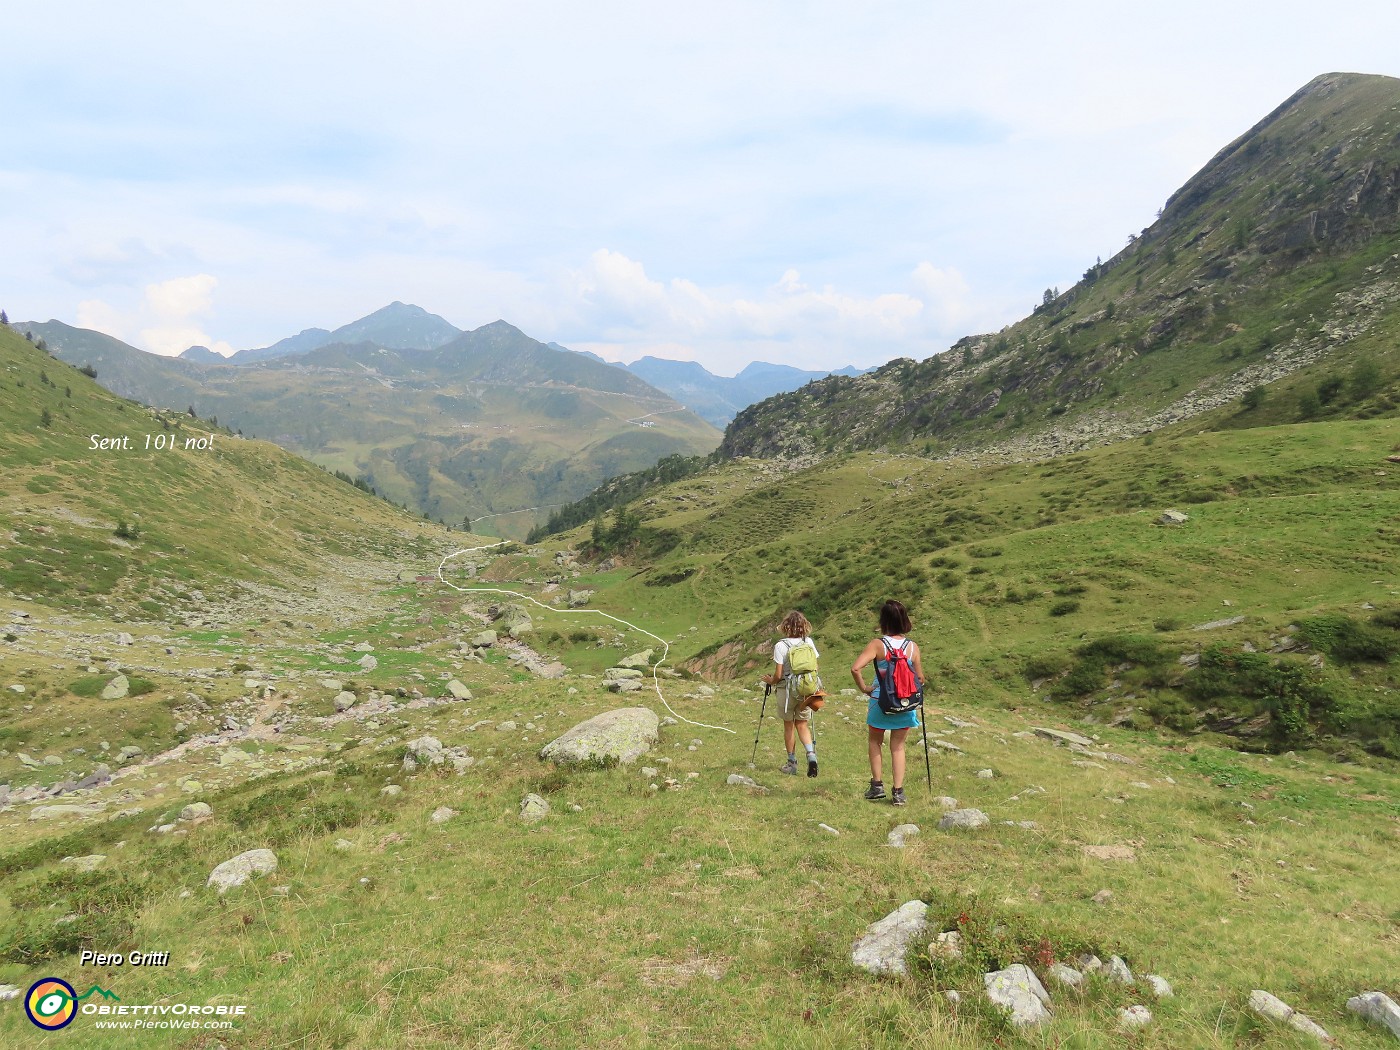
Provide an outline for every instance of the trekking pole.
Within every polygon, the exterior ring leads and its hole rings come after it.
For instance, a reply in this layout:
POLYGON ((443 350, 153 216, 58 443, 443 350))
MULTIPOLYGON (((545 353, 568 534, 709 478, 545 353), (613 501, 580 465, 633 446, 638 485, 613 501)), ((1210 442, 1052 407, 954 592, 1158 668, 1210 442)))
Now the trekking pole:
POLYGON ((929 746, 928 739, 929 729, 922 701, 920 707, 921 728, 923 729, 923 741, 925 753, 927 782, 929 791, 931 796, 932 791, 931 772, 931 763, 929 753, 929 746))
POLYGON ((756 753, 760 735, 762 722, 766 708, 766 704, 771 688, 771 683, 765 683, 765 689, 763 701, 761 706, 760 717, 756 731, 752 757, 750 765, 752 767, 756 762, 756 753))

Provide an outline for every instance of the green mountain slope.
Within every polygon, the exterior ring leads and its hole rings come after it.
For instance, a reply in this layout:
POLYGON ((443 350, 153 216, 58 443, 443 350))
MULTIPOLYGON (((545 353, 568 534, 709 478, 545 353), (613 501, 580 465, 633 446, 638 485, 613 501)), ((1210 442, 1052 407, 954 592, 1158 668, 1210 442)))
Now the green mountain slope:
POLYGON ((502 321, 487 325, 430 349, 393 350, 374 343, 338 343, 241 367, 209 366, 147 354, 111 338, 51 321, 16 326, 45 340, 57 355, 76 364, 93 363, 101 383, 135 400, 175 410, 188 409, 246 434, 266 438, 334 470, 361 477, 389 499, 453 524, 468 516, 500 534, 522 536, 554 506, 579 497, 613 475, 645 468, 667 455, 709 453, 719 432, 636 376, 581 355, 552 350, 502 321))
POLYGON ((721 445, 725 455, 787 455, 918 443, 937 450, 991 449, 1022 458, 1052 455, 1193 419, 1193 426, 1231 426, 1394 413, 1400 399, 1400 80, 1333 73, 1316 79, 1224 150, 1172 197, 1156 222, 1105 261, 1094 263, 1072 290, 1046 298, 1031 316, 997 333, 972 337, 926 361, 898 360, 860 378, 830 378, 751 407, 738 415, 721 445), (1245 410, 1243 394, 1264 387, 1245 410))
MULTIPOLYGON (((1126 442, 1043 463, 990 465, 877 453, 839 455, 791 473, 752 459, 721 465, 646 493, 627 508, 641 519, 626 577, 598 597, 601 609, 642 610, 666 628, 697 625, 678 639, 674 657, 694 669, 721 676, 758 671, 776 624, 788 608, 802 608, 818 627, 833 685, 848 685, 843 665, 868 638, 877 604, 896 595, 912 607, 941 692, 983 703, 1041 706, 1052 695, 1067 715, 1148 728, 1158 723, 1188 732, 1229 732, 1255 747, 1357 747, 1400 758, 1400 528, 1400 436, 1390 420, 1302 424, 1126 442), (1220 642, 1227 682, 1210 684, 1177 657, 1202 654, 1220 642), (1288 674, 1311 700, 1302 711, 1281 709, 1283 682, 1288 674), (1158 525, 1160 513, 1175 506, 1190 517, 1181 527, 1158 525), (1277 664, 1252 669, 1237 662, 1251 648, 1277 664), (1105 668, 1128 662, 1141 665, 1115 683, 1105 668), (1194 628, 1220 620, 1234 621, 1203 632, 1194 628)), ((564 537, 583 548, 592 541, 586 527, 564 537)))
POLYGON ((0 590, 49 603, 140 618, 163 619, 200 604, 191 594, 201 590, 207 600, 236 592, 241 584, 303 587, 325 571, 327 557, 413 549, 424 526, 398 510, 270 443, 242 439, 184 415, 150 410, 115 396, 73 367, 46 354, 7 328, 0 327, 0 469, 6 481, 0 496, 0 590))

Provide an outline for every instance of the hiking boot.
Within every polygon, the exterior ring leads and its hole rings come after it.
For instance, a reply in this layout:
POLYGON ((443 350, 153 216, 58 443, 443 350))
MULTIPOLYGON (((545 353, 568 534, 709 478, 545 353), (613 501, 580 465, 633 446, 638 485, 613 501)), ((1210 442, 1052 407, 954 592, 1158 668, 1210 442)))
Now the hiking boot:
POLYGON ((818 762, 815 756, 809 756, 807 762, 807 778, 815 778, 818 774, 818 762))
POLYGON ((893 806, 902 806, 906 805, 906 800, 903 788, 894 788, 891 800, 893 806))
POLYGON ((790 775, 796 775, 797 771, 797 767, 795 759, 789 759, 780 769, 780 773, 790 775))
POLYGON ((863 796, 866 800, 874 801, 884 799, 886 795, 882 782, 876 781, 872 781, 870 786, 863 796))

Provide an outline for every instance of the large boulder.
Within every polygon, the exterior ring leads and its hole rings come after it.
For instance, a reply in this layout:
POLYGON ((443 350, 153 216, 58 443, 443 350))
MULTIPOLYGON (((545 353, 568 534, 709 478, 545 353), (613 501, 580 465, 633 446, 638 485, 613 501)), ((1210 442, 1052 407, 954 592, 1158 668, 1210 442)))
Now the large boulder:
POLYGON ((123 674, 117 673, 101 691, 100 698, 106 700, 124 699, 129 693, 129 679, 123 674))
POLYGON ((659 719, 655 713, 645 707, 632 707, 605 712, 573 727, 540 750, 540 757, 561 765, 594 762, 628 764, 645 754, 659 741, 659 719))
POLYGON ((905 974, 907 970, 905 958, 913 942, 924 934, 927 928, 927 903, 916 900, 906 903, 885 917, 870 925, 853 946, 851 958, 853 964, 873 974, 905 974))
POLYGON ((652 649, 648 649, 643 651, 630 655, 618 661, 618 666, 625 668, 633 668, 638 669, 647 668, 651 665, 654 653, 652 649))
POLYGON ((250 878, 256 875, 268 874, 277 870, 278 862, 276 855, 270 850, 265 848, 247 851, 218 865, 211 873, 206 886, 216 887, 221 895, 231 889, 242 885, 250 878))

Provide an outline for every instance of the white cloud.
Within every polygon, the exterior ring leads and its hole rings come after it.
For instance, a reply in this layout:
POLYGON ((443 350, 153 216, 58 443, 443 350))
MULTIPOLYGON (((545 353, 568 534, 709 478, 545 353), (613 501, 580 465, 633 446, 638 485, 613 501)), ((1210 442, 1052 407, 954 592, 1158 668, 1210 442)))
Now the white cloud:
POLYGON ((857 357, 880 360, 890 356, 928 356, 973 330, 965 326, 991 321, 991 314, 978 302, 968 281, 955 269, 921 261, 907 277, 908 287, 864 294, 827 284, 817 288, 806 283, 797 268, 789 268, 757 297, 704 288, 690 279, 655 280, 640 262, 612 249, 600 249, 579 269, 570 273, 574 309, 566 324, 577 331, 595 333, 588 341, 567 342, 613 360, 630 360, 648 354, 676 359, 699 359, 715 367, 738 367, 761 356, 811 367, 836 367, 857 357))
POLYGON ((124 311, 100 299, 85 300, 78 305, 75 323, 80 327, 93 329, 126 341, 133 330, 137 332, 135 343, 138 347, 163 356, 176 356, 192 345, 203 345, 226 356, 234 351, 228 342, 211 338, 198 319, 213 308, 213 293, 219 282, 214 276, 202 273, 146 285, 141 302, 129 311, 124 311))
POLYGON ((219 281, 209 274, 198 274, 193 276, 174 278, 160 283, 148 285, 145 290, 145 309, 151 315, 164 321, 178 320, 207 312, 212 306, 212 294, 219 281))
POLYGON ((118 339, 125 339, 128 321, 118 310, 102 300, 90 299, 79 302, 74 322, 77 327, 98 331, 118 339))

